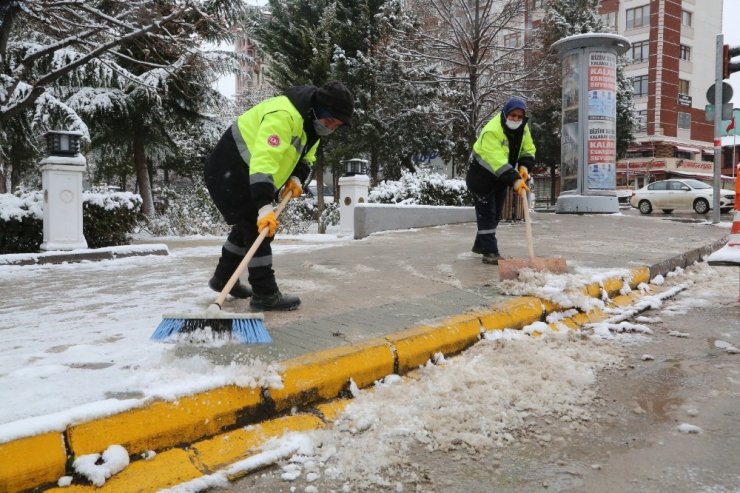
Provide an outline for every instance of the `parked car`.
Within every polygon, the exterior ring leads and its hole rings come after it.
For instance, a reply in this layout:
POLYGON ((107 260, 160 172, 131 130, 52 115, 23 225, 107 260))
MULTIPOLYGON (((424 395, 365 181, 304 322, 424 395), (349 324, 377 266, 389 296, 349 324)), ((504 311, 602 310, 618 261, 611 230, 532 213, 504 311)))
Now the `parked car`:
MULTIPOLYGON (((312 199, 317 200, 318 194, 317 184, 315 180, 312 180, 306 187, 306 195, 312 199)), ((325 184, 323 187, 324 204, 334 203, 334 194, 333 190, 331 186, 325 184)))
MULTIPOLYGON (((630 199, 630 205, 638 210, 643 214, 649 214, 655 209, 660 209, 665 213, 670 213, 676 209, 692 209, 699 214, 706 214, 713 208, 713 187, 696 179, 669 179, 654 182, 634 192, 630 199)), ((735 192, 730 190, 720 190, 720 212, 727 212, 734 207, 735 192)))

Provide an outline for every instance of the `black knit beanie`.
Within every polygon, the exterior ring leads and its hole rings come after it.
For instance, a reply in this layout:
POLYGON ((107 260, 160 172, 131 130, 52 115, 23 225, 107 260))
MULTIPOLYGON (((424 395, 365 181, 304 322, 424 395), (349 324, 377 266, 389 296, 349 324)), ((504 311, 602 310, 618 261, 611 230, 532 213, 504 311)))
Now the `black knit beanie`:
POLYGON ((315 105, 328 111, 333 117, 338 119, 348 126, 351 126, 354 103, 354 99, 352 94, 340 81, 329 81, 317 90, 315 98, 315 105))

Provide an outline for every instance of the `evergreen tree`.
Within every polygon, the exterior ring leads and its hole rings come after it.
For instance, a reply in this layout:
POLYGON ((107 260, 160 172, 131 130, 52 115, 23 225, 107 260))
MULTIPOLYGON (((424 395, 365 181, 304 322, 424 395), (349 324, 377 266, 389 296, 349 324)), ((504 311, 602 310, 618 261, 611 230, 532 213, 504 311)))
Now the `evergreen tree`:
POLYGON ((387 56, 388 28, 402 18, 401 2, 397 0, 351 0, 327 1, 293 0, 270 0, 267 9, 269 15, 261 22, 255 22, 253 33, 263 52, 270 56, 268 77, 280 91, 292 85, 310 83, 318 86, 331 79, 341 79, 355 96, 355 123, 351 130, 340 130, 322 145, 316 168, 317 182, 321 176, 324 162, 338 168, 342 159, 349 157, 368 156, 371 164, 371 178, 377 183, 382 162, 390 173, 397 174, 401 166, 413 168, 411 156, 437 147, 440 133, 433 130, 436 108, 429 104, 430 90, 419 90, 413 83, 418 79, 417 74, 404 73, 404 64, 387 56))

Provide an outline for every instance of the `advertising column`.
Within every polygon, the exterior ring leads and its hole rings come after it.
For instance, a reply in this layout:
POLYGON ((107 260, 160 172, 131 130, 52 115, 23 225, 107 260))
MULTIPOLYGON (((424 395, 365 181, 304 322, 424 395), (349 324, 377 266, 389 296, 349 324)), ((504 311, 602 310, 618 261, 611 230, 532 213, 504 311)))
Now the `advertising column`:
POLYGON ((607 33, 589 33, 567 37, 553 44, 563 63, 562 120, 561 145, 561 191, 556 204, 556 213, 619 213, 619 206, 616 194, 616 140, 617 56, 625 52, 630 45, 627 39, 619 35, 607 33))

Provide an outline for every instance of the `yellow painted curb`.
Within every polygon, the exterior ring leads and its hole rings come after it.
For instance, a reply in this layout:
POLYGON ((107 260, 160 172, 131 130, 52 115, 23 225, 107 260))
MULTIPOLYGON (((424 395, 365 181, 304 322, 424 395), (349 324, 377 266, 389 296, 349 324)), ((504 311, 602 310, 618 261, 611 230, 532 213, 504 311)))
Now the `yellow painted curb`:
POLYGON ((102 452, 111 444, 120 444, 131 454, 137 454, 151 450, 160 450, 216 434, 227 428, 235 425, 241 416, 251 412, 255 413, 261 401, 261 389, 244 388, 232 385, 181 398, 174 402, 158 401, 147 407, 130 410, 116 415, 72 426, 67 431, 69 446, 75 456, 102 452))
POLYGON ((100 487, 92 485, 73 485, 66 487, 53 488, 45 491, 56 493, 105 493, 109 492, 122 493, 138 493, 155 492, 161 489, 174 486, 202 476, 204 474, 193 463, 192 454, 184 450, 175 448, 158 454, 151 459, 133 461, 125 469, 109 479, 100 487))
POLYGON ((299 432, 323 428, 325 425, 319 417, 309 414, 298 414, 269 420, 256 425, 231 431, 210 439, 196 443, 191 448, 195 454, 202 470, 209 474, 233 463, 253 455, 255 450, 270 439, 281 436, 288 432, 299 432))
POLYGON ((325 422, 329 423, 334 422, 337 418, 346 408, 352 401, 352 399, 339 398, 325 403, 322 403, 316 406, 317 411, 325 422))
POLYGON ((54 482, 65 473, 66 454, 62 434, 58 432, 53 432, 0 444, 0 492, 20 491, 32 488, 45 483, 54 482))
POLYGON ((395 347, 397 360, 397 372, 402 374, 425 363, 436 353, 440 352, 446 355, 460 352, 475 343, 480 338, 480 323, 477 315, 462 315, 457 317, 453 317, 435 325, 416 327, 389 335, 385 338, 395 347))
POLYGON ((491 330, 518 329, 542 319, 545 314, 543 300, 535 297, 521 297, 506 301, 483 313, 479 313, 481 324, 485 330, 491 330))
POLYGON ((318 400, 334 398, 347 388, 351 378, 360 389, 393 372, 394 368, 394 355, 387 341, 380 339, 375 339, 363 343, 350 346, 343 346, 301 356, 284 361, 282 365, 284 370, 281 374, 284 387, 280 389, 269 389, 269 393, 274 402, 276 411, 282 411, 296 405, 304 405, 318 400))

